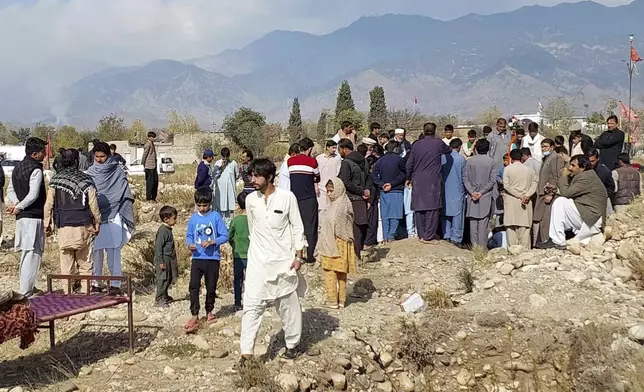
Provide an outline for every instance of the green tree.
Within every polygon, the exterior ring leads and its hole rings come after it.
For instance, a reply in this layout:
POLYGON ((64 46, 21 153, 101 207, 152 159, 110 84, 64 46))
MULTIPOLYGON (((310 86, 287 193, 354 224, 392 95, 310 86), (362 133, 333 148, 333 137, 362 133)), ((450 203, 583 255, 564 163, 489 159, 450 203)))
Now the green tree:
POLYGON ((120 140, 127 138, 128 134, 128 130, 124 123, 124 119, 116 114, 112 112, 110 115, 102 118, 99 122, 97 129, 97 137, 99 140, 107 142, 107 141, 120 140))
POLYGON ((36 123, 32 129, 31 136, 39 138, 43 140, 47 141, 48 137, 50 138, 53 145, 56 135, 56 129, 52 126, 42 123, 36 123))
POLYGON ((84 144, 84 138, 80 134, 74 127, 70 126, 62 126, 56 131, 56 135, 55 139, 52 143, 52 151, 56 151, 60 148, 72 148, 76 149, 86 147, 84 144))
POLYGON ((543 112, 548 121, 550 130, 553 133, 549 136, 555 135, 568 134, 570 126, 574 123, 573 118, 575 114, 575 108, 566 98, 562 97, 551 99, 546 105, 543 112))
POLYGON ((317 134, 316 138, 318 142, 318 143, 323 144, 325 140, 327 137, 327 129, 328 125, 327 121, 328 115, 328 111, 324 110, 321 113, 317 123, 317 134))
POLYGON ((31 128, 27 127, 20 127, 19 129, 15 130, 11 130, 11 133, 18 144, 23 145, 24 145, 26 141, 31 135, 31 128))
POLYGON ((130 127, 128 139, 132 141, 138 142, 142 142, 146 141, 148 129, 144 123, 141 119, 135 119, 130 127))
POLYGON ((597 111, 593 111, 588 117, 586 121, 592 124, 603 124, 605 123, 605 119, 603 114, 597 111))
POLYGON ((365 125, 365 116, 363 113, 359 112, 354 109, 348 109, 340 112, 336 112, 335 117, 335 130, 338 130, 340 127, 342 122, 346 121, 350 121, 354 125, 357 135, 361 137, 365 135, 367 128, 365 125))
POLYGON ((201 128, 196 118, 192 114, 187 114, 184 116, 179 115, 175 110, 171 110, 168 115, 168 131, 173 134, 190 134, 197 133, 201 132, 201 128))
POLYGON ((344 80, 342 83, 338 92, 336 103, 336 108, 335 112, 336 114, 344 112, 348 110, 352 110, 355 111, 355 105, 351 94, 351 90, 348 81, 344 80))
POLYGON ((15 131, 6 126, 4 123, 0 122, 0 143, 3 144, 19 144, 19 140, 16 136, 15 131))
POLYGON ((481 112, 477 121, 479 123, 482 125, 493 126, 495 125, 497 120, 503 116, 501 110, 495 105, 494 105, 482 112, 481 112))
POLYGON ((619 101, 617 99, 611 98, 606 100, 605 105, 605 111, 606 117, 615 114, 615 110, 617 109, 619 105, 619 101))
POLYGON ((379 123, 382 127, 386 127, 387 123, 387 107, 386 105, 384 88, 377 85, 377 87, 370 91, 370 110, 368 118, 368 122, 371 123, 375 122, 379 123))
POLYGON ((248 108, 242 107, 233 114, 226 117, 223 122, 222 127, 223 134, 240 148, 248 148, 258 157, 262 157, 266 147, 270 144, 278 140, 281 129, 276 129, 273 123, 267 127, 265 116, 261 113, 248 108))
POLYGON ((425 122, 429 120, 427 117, 422 115, 418 109, 390 109, 388 112, 388 124, 395 128, 401 128, 407 131, 421 131, 425 122))
POLYGON ((299 99, 295 97, 292 106, 292 110, 290 115, 288 129, 289 139, 289 143, 295 143, 302 139, 304 134, 303 130, 301 112, 300 108, 299 99))

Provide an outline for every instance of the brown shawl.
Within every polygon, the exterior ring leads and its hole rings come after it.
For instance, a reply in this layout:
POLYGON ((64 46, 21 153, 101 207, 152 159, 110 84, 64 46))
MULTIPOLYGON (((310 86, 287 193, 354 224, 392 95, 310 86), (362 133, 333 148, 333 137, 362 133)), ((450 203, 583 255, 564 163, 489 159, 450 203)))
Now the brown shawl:
POLYGON ((329 195, 330 203, 326 211, 322 217, 322 222, 320 234, 320 239, 318 243, 320 254, 327 257, 338 257, 340 256, 336 241, 336 237, 352 243, 353 239, 353 223, 354 217, 352 205, 346 194, 346 190, 344 184, 338 177, 331 179, 335 190, 329 195))

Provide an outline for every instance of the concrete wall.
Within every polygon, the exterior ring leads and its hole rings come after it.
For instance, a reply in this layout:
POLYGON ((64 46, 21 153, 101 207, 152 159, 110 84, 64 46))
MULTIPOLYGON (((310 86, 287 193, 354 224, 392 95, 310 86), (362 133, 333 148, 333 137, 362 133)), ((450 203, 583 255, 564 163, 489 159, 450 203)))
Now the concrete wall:
MULTIPOLYGON (((213 139, 220 143, 225 143, 226 139, 219 133, 202 133, 198 134, 186 134, 174 135, 173 141, 169 143, 156 143, 158 157, 168 157, 172 158, 174 163, 179 164, 190 164, 197 162, 201 159, 201 154, 197 154, 197 146, 205 139, 213 139)), ((119 141, 109 141, 108 144, 115 144, 117 147, 117 152, 123 156, 129 164, 142 157, 143 151, 142 145, 131 144, 127 141, 121 140, 119 141)), ((91 149, 91 145, 87 148, 91 149)))

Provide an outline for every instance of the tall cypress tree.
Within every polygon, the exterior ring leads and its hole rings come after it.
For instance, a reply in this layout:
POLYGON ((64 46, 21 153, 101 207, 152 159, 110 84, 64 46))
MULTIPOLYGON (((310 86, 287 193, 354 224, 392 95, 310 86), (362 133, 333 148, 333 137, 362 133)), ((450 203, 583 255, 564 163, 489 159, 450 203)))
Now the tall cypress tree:
POLYGON ((317 139, 318 143, 323 144, 327 136, 327 128, 328 112, 325 110, 323 110, 320 115, 317 125, 317 139))
POLYGON ((387 115, 387 109, 386 105, 384 87, 377 86, 372 90, 370 92, 370 110, 368 120, 369 123, 378 122, 382 127, 386 127, 387 115))
POLYGON ((289 141, 291 144, 297 142, 303 138, 303 132, 301 112, 300 108, 299 99, 296 97, 293 102, 292 109, 289 120, 288 130, 289 136, 289 141))
POLYGON ((338 92, 336 104, 336 115, 344 111, 349 110, 355 110, 355 105, 351 94, 351 90, 348 81, 344 80, 342 83, 338 92))

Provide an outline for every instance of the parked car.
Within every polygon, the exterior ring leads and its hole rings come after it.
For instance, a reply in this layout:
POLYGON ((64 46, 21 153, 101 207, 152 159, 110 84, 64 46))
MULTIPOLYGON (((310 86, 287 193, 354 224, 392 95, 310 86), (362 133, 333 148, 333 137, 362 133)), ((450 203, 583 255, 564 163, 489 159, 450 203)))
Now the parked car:
POLYGON ((2 167, 3 172, 4 170, 5 177, 10 177, 12 173, 13 170, 17 164, 21 162, 20 160, 10 160, 9 159, 2 161, 0 164, 2 167))
MULTIPOLYGON (((163 158, 157 158, 157 172, 160 174, 167 174, 174 173, 175 170, 172 158, 165 157, 163 158)), ((140 159, 139 158, 126 167, 128 174, 133 175, 144 175, 145 171, 140 159)))

